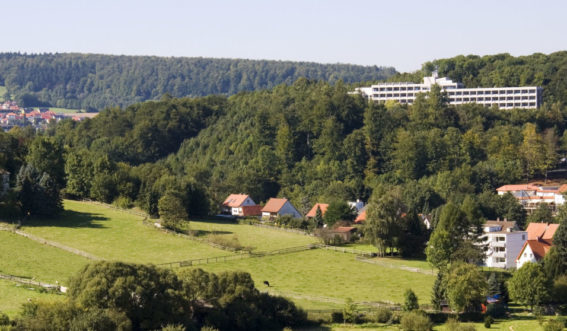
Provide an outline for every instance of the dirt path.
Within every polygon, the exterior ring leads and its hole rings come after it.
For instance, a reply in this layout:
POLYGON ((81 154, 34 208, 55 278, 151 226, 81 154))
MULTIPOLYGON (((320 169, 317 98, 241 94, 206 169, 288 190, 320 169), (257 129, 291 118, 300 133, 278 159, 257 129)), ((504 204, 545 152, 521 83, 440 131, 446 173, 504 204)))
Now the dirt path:
POLYGON ((91 260, 105 260, 101 258, 94 255, 78 249, 64 245, 60 243, 42 238, 25 232, 20 230, 14 229, 0 224, 0 231, 6 231, 11 232, 37 242, 64 250, 73 254, 81 256, 91 260))

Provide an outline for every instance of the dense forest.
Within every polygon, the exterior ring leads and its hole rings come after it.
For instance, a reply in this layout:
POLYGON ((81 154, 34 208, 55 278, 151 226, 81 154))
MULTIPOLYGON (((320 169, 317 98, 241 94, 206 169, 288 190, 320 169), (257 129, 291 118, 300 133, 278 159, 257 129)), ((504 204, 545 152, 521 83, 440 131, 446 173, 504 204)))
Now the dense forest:
POLYGON ((232 59, 154 57, 146 56, 118 56, 87 54, 35 54, 1 53, 0 58, 0 85, 6 86, 9 94, 25 106, 47 106, 93 110, 111 106, 123 107, 137 102, 158 99, 166 93, 176 97, 194 97, 214 94, 231 95, 239 92, 272 88, 281 83, 291 84, 300 77, 326 81, 333 83, 339 80, 349 83, 364 80, 382 80, 395 73, 394 68, 374 67, 340 64, 324 64, 301 62, 232 59))
MULTIPOLYGON (((0 166, 17 175, 20 167, 32 164, 37 171, 36 182, 45 171, 67 196, 138 205, 153 215, 158 215, 158 201, 168 192, 183 200, 190 216, 216 212, 217 205, 228 193, 247 192, 259 203, 275 196, 286 196, 304 213, 316 201, 369 199, 376 188, 385 185, 402 186, 406 202, 417 212, 431 211, 449 201, 461 203, 468 195, 491 203, 495 188, 501 185, 545 177, 547 171, 556 167, 560 156, 567 150, 566 122, 567 110, 560 93, 552 93, 540 109, 503 111, 474 104, 450 106, 442 90, 434 89, 427 95, 422 95, 411 105, 369 103, 360 96, 349 94, 350 87, 340 81, 335 84, 302 78, 289 85, 281 84, 270 90, 242 92, 232 96, 212 96, 193 98, 173 98, 165 95, 161 100, 134 104, 125 108, 107 108, 95 118, 81 122, 62 121, 38 137, 23 128, 2 134, 3 148, 0 166)), ((491 63, 508 56, 488 57, 459 57, 434 62, 440 69, 459 71, 462 77, 475 77, 480 71, 468 62, 491 63)), ((524 67, 538 67, 543 55, 508 60, 511 66, 482 74, 495 77, 503 74, 502 82, 516 82, 513 78, 525 73, 524 67)), ((543 83, 559 85, 555 71, 537 72, 543 83)), ((567 52, 547 56, 557 64, 567 57, 567 52)), ((493 206, 484 208, 486 217, 500 217, 493 206)), ((433 65, 426 63, 423 72, 433 65)), ((516 83, 534 83, 529 80, 516 83)))

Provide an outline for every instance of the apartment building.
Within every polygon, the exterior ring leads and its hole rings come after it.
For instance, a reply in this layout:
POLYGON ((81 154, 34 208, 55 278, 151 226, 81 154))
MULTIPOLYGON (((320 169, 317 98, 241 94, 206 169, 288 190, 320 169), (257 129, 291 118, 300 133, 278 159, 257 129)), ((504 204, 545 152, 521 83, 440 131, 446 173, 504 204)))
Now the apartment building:
POLYGON ((497 106, 501 109, 511 109, 515 108, 526 109, 534 109, 539 107, 542 103, 542 88, 534 86, 516 87, 469 88, 465 88, 463 84, 454 82, 446 77, 438 78, 436 73, 429 77, 424 77, 423 83, 419 84, 407 82, 402 82, 382 83, 366 87, 357 88, 354 92, 361 94, 370 100, 382 102, 393 100, 403 104, 412 104, 419 93, 425 93, 430 91, 433 85, 439 85, 447 94, 450 104, 456 105, 470 103, 475 103, 487 106, 497 106))

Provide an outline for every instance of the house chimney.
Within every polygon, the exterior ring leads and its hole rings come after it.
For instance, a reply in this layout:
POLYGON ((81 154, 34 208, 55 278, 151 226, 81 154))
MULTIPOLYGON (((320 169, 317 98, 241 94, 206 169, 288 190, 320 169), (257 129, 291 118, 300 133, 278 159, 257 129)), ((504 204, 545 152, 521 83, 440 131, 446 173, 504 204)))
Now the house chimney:
POLYGON ((501 221, 500 220, 500 217, 497 217, 497 222, 501 221))
POLYGON ((505 222, 507 222, 507 218, 505 216, 504 221, 505 222))

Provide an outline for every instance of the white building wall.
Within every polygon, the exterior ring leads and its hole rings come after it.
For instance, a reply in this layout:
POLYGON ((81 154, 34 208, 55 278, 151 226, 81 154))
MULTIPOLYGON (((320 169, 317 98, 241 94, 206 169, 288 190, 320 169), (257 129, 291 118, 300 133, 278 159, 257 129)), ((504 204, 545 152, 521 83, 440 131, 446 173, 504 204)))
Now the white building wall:
POLYGON ((522 267, 525 263, 529 262, 533 262, 533 263, 537 262, 537 261, 530 246, 526 244, 526 247, 517 261, 517 267, 518 269, 522 267))
POLYGON ((487 249, 486 256, 483 263, 488 267, 504 268, 509 269, 516 268, 516 259, 524 243, 527 239, 527 232, 521 231, 505 233, 500 232, 498 233, 485 233, 485 242, 487 245, 487 249), (504 238, 504 240, 498 241, 497 238, 504 238))
POLYGON ((356 91, 375 101, 384 101, 393 100, 403 103, 413 104, 418 93, 424 93, 430 91, 432 85, 437 84, 447 92, 450 104, 458 104, 475 103, 490 106, 496 105, 501 109, 511 109, 515 108, 534 109, 539 107, 542 102, 542 88, 533 86, 531 87, 507 87, 485 88, 463 88, 462 84, 453 82, 446 78, 437 78, 435 75, 430 77, 424 77, 424 84, 406 83, 408 82, 396 83, 384 83, 356 89, 356 91))

